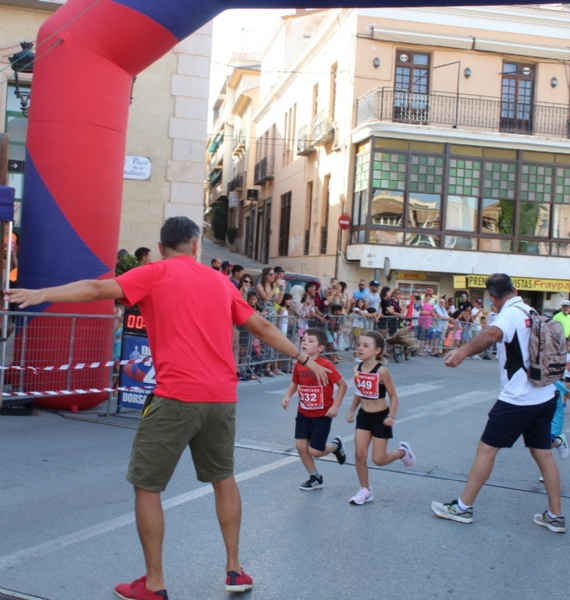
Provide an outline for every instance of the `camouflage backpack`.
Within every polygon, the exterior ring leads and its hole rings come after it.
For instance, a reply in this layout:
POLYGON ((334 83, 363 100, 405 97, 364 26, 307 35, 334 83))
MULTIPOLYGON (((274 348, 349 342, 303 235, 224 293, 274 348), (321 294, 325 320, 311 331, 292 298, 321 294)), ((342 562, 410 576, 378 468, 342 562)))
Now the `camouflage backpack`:
POLYGON ((530 320, 530 330, 529 349, 530 363, 527 375, 530 382, 537 387, 542 387, 553 383, 562 378, 564 374, 566 363, 566 342, 562 324, 548 317, 542 316, 532 309, 528 312, 517 304, 513 305, 523 312, 530 320))

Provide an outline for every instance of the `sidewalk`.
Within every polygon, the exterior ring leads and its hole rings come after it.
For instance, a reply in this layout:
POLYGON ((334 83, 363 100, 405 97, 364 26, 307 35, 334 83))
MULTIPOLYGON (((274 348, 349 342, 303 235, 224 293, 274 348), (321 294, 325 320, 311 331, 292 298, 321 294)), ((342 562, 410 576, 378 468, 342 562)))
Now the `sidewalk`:
POLYGON ((212 258, 219 257, 222 261, 222 262, 227 260, 234 264, 240 264, 246 269, 254 269, 261 270, 268 265, 258 262, 238 253, 231 252, 227 246, 221 246, 204 237, 202 239, 202 244, 201 263, 210 267, 212 258))

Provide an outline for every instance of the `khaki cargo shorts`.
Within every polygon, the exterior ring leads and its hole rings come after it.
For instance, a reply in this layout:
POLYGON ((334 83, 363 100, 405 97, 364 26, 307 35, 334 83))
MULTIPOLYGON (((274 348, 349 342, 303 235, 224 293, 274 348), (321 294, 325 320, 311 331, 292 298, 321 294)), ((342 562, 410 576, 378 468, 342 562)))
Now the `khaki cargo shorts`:
POLYGON ((202 482, 212 482, 224 480, 233 475, 236 411, 236 402, 213 403, 199 402, 187 402, 156 396, 151 393, 147 398, 143 407, 142 416, 133 444, 127 479, 134 486, 150 491, 160 492, 164 491, 185 448, 189 446, 198 479, 202 482))

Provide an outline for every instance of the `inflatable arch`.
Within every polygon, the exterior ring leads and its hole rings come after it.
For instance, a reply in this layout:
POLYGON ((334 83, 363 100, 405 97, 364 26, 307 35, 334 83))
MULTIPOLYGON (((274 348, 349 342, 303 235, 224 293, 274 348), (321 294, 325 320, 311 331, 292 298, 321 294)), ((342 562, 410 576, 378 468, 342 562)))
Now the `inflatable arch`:
MULTIPOLYGON (((344 0, 204 0, 69 0, 41 26, 37 42, 39 59, 35 67, 32 102, 29 118, 24 196, 22 219, 24 233, 19 254, 19 283, 20 287, 37 288, 58 285, 86 278, 109 278, 113 276, 118 244, 127 122, 132 79, 182 40, 224 10, 234 8, 293 8, 297 7, 324 8, 346 7, 352 3, 344 0)), ((28 360, 36 351, 52 357, 55 363, 69 331, 61 331, 61 342, 46 338, 34 324, 35 318, 28 327, 27 346, 28 360)), ((92 304, 39 306, 38 312, 90 314, 113 314, 111 300, 92 304)), ((101 395, 92 394, 87 396, 43 399, 37 402, 51 408, 90 408, 102 400, 101 395)), ((433 6, 457 5, 457 1, 358 0, 358 6, 433 6)), ((53 372, 48 379, 26 376, 25 389, 65 389, 66 381, 53 372)), ((94 355, 90 342, 92 331, 75 333, 76 350, 83 350, 83 360, 105 359, 109 353, 99 349, 100 356, 94 355)), ((508 4, 504 0, 476 1, 465 4, 508 4)), ((72 381, 74 387, 80 388, 82 380, 79 371, 72 381)), ((108 385, 107 374, 101 370, 100 388, 108 385)), ((109 350, 111 346, 111 333, 109 329, 109 350)))

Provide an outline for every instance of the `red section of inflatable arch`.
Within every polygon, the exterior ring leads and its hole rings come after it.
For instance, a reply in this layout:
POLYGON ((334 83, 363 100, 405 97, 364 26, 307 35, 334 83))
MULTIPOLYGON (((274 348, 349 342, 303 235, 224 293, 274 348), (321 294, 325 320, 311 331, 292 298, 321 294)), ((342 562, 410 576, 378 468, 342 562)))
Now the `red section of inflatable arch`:
MULTIPOLYGON (((221 11, 230 8, 301 8, 304 3, 287 0, 226 0, 222 3, 178 0, 70 0, 44 23, 38 36, 27 144, 26 172, 22 213, 22 241, 19 260, 20 287, 39 288, 89 278, 107 278, 113 275, 118 239, 128 112, 132 78, 221 11)), ((41 333, 40 318, 31 322, 26 345, 27 359, 33 361, 34 353, 51 363, 57 362, 70 331, 63 328, 56 338, 46 339, 41 333)), ((63 304, 39 307, 39 311, 62 313, 112 314, 112 302, 73 305, 63 304)), ((38 404, 52 408, 90 408, 102 400, 100 394, 80 397, 38 400, 38 404)), ((89 334, 84 332, 74 340, 87 360, 102 360, 110 357, 102 351, 92 352, 89 334)), ((61 378, 53 373, 47 380, 26 376, 25 389, 61 388, 61 378)), ((421 6, 422 2, 361 0, 359 6, 421 6)), ((312 0, 310 8, 328 8, 347 6, 343 0, 312 0)), ((89 387, 105 387, 107 374, 102 371, 100 380, 89 387)), ((429 5, 455 5, 452 1, 440 0, 429 5)), ((82 375, 78 375, 73 386, 82 387, 82 375)), ((469 4, 506 4, 499 0, 469 4)), ((21 347, 20 336, 16 344, 16 360, 21 347)))

